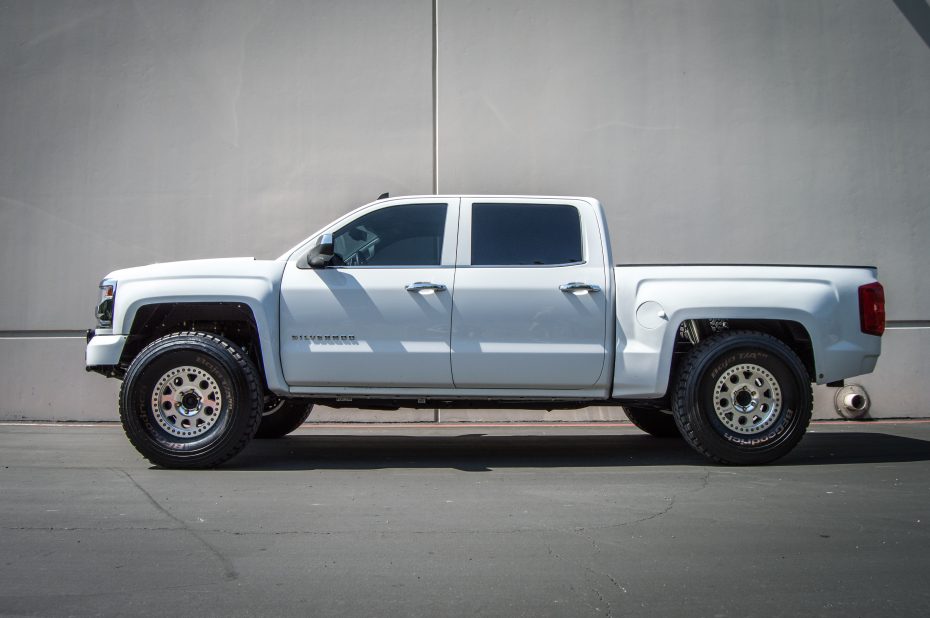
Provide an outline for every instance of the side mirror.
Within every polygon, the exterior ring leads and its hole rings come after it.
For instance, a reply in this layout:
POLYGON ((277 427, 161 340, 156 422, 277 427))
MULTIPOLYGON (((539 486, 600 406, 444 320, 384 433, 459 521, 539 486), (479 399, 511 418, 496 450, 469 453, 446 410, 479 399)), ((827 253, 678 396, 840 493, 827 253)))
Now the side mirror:
POLYGON ((332 234, 322 234, 317 245, 307 254, 307 264, 312 268, 323 268, 327 266, 334 256, 334 243, 332 234))

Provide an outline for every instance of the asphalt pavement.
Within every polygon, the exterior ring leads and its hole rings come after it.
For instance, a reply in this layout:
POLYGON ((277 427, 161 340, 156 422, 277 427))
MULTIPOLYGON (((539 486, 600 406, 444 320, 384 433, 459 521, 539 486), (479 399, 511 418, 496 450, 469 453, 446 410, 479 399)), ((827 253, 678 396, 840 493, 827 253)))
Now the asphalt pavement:
POLYGON ((657 440, 629 426, 309 426, 282 440, 253 442, 240 456, 215 471, 172 471, 154 468, 133 451, 118 425, 62 426, 0 425, 0 615, 395 616, 928 616, 930 607, 930 423, 817 423, 793 453, 773 466, 743 468, 711 465, 678 440, 657 440))

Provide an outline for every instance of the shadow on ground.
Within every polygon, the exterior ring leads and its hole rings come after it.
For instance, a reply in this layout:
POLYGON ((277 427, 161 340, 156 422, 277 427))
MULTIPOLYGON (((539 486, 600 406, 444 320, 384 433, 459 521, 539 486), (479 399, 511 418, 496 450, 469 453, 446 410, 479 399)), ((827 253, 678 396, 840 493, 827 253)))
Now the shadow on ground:
MULTIPOLYGON (((446 468, 467 471, 486 471, 502 468, 664 466, 705 466, 709 463, 679 439, 658 439, 645 435, 500 436, 477 433, 452 436, 423 436, 295 435, 279 440, 255 440, 245 451, 222 468, 229 470, 264 470, 446 468)), ((930 441, 872 432, 809 433, 794 451, 773 465, 857 464, 930 460, 930 441)))

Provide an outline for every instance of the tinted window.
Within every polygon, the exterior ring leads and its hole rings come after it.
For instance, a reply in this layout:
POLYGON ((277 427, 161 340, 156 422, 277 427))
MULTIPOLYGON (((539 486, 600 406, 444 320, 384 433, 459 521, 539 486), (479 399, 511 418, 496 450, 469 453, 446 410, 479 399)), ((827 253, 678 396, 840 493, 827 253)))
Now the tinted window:
POLYGON ((503 204, 482 203, 472 205, 472 265, 539 265, 576 263, 582 261, 581 225, 577 208, 567 205, 503 204))
POLYGON ((341 265, 358 266, 439 266, 441 259, 446 211, 446 204, 415 204, 388 207, 371 212, 342 227, 333 234, 335 255, 331 264, 335 266, 341 265))

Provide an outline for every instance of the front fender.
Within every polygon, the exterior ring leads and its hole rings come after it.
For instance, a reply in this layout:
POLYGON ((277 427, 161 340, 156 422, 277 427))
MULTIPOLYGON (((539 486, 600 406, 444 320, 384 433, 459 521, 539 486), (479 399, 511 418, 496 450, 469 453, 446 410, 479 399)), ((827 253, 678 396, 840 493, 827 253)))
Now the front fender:
MULTIPOLYGON (((278 321, 281 276, 284 266, 284 262, 236 260, 212 273, 189 273, 185 268, 172 272, 172 265, 165 265, 167 273, 147 272, 143 269, 124 271, 130 274, 118 279, 114 310, 113 328, 108 333, 100 332, 101 335, 122 336, 129 335, 137 313, 143 306, 167 303, 241 303, 251 309, 259 337, 262 360, 269 389, 278 394, 287 394, 288 389, 281 370, 278 321)), ((117 343, 112 339, 110 351, 115 350, 117 343)))

